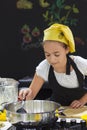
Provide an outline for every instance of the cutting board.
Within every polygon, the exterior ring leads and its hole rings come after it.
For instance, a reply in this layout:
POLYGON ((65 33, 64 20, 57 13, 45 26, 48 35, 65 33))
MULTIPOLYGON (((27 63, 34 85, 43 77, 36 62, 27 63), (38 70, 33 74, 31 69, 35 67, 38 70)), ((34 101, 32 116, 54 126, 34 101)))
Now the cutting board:
POLYGON ((66 117, 73 118, 71 117, 76 118, 81 118, 82 115, 87 114, 87 106, 86 106, 79 108, 75 109, 68 107, 67 106, 63 112, 66 116, 66 117))

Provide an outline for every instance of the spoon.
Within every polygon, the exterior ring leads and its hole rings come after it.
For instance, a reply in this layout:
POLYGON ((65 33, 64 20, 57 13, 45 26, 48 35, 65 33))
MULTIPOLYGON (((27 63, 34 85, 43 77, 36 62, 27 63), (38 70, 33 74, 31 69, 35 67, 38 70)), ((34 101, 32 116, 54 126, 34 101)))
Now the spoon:
POLYGON ((21 107, 15 112, 19 113, 23 113, 21 114, 26 113, 28 112, 23 108, 25 103, 25 99, 23 98, 22 100, 21 107))
POLYGON ((1 112, 5 109, 4 108, 1 104, 0 106, 0 110, 1 112))

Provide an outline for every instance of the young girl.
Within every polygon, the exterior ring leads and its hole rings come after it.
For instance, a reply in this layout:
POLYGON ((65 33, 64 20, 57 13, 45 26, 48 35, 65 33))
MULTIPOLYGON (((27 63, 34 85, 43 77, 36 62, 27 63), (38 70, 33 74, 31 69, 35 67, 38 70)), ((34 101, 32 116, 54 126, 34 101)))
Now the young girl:
POLYGON ((57 23, 52 25, 44 31, 44 36, 42 45, 43 45, 44 52, 46 59, 43 60, 36 68, 36 72, 34 76, 33 80, 30 86, 26 89, 19 92, 19 98, 21 99, 26 96, 26 100, 29 100, 34 99, 45 81, 48 81, 51 89, 52 89, 52 95, 50 98, 50 100, 57 102, 64 106, 69 106, 73 108, 76 108, 84 106, 87 102, 87 91, 83 86, 84 76, 87 75, 87 60, 79 56, 69 55, 71 53, 75 52, 75 48, 74 39, 71 31, 69 27, 61 24, 57 24, 57 23))

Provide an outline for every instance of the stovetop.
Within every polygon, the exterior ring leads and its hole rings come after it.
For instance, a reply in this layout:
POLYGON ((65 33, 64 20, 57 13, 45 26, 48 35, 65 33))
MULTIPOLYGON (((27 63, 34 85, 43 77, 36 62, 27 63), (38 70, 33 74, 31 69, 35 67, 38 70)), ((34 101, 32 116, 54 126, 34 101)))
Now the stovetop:
POLYGON ((71 118, 66 118, 68 119, 64 118, 59 118, 56 122, 48 125, 33 127, 29 127, 31 128, 27 127, 29 128, 21 126, 18 127, 12 126, 8 129, 6 130, 87 130, 86 123, 84 120, 71 118))

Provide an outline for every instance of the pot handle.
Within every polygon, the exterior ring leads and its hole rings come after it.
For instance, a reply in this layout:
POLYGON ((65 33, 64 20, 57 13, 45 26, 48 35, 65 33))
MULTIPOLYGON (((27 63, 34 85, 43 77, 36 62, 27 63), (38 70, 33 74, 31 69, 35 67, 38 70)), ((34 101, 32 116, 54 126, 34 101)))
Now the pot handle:
POLYGON ((59 115, 66 116, 64 112, 63 111, 67 108, 61 107, 57 109, 56 108, 55 115, 56 116, 58 117, 59 115))
POLYGON ((4 102, 0 104, 0 111, 3 111, 5 107, 5 105, 9 102, 4 102))

